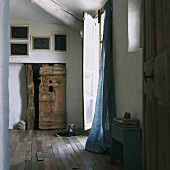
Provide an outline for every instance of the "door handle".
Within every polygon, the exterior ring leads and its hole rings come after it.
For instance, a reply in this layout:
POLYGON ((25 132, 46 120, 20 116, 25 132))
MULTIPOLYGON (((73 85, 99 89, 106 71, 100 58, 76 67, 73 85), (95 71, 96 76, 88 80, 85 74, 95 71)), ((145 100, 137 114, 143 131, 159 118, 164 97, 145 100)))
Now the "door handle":
POLYGON ((151 78, 153 82, 154 78, 154 73, 153 71, 151 75, 146 75, 145 71, 144 73, 144 79, 147 84, 147 79, 150 79, 151 78))

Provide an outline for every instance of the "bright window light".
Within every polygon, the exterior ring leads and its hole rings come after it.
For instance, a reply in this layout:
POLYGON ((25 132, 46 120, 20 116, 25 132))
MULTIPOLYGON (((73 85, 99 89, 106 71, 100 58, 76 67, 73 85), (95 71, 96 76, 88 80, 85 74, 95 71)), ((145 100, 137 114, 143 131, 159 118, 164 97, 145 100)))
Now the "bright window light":
POLYGON ((141 24, 140 26, 141 10, 141 0, 128 0, 128 51, 134 51, 139 49, 140 47, 140 28, 141 24))

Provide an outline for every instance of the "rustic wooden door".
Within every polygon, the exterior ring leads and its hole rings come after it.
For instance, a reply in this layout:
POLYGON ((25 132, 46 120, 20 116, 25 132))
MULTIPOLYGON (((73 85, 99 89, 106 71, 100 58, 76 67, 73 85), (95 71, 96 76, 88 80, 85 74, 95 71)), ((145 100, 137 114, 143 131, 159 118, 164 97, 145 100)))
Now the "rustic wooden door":
POLYGON ((169 62, 170 56, 170 0, 145 0, 144 3, 144 68, 144 112, 143 116, 144 138, 144 170, 170 170, 170 60, 169 62))
POLYGON ((46 64, 41 67, 39 72, 41 81, 39 87, 39 129, 51 129, 66 128, 66 69, 64 65, 60 64, 54 64, 52 67, 46 64))

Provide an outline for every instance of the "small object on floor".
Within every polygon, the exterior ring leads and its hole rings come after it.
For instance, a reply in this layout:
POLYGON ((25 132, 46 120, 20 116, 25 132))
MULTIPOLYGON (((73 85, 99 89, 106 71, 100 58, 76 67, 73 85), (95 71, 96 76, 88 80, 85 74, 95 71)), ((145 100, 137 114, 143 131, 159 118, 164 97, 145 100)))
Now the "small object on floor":
POLYGON ((73 124, 69 124, 68 135, 69 136, 74 136, 78 135, 75 131, 75 125, 73 124))
POLYGON ((17 124, 17 129, 24 130, 26 129, 26 123, 22 120, 20 120, 17 124))
POLYGON ((68 137, 75 136, 79 135, 79 133, 75 131, 75 125, 73 124, 69 124, 69 128, 67 129, 63 132, 57 132, 55 135, 55 136, 60 137, 60 136, 64 136, 68 137))
POLYGON ((41 152, 37 152, 37 160, 39 161, 43 161, 44 160, 43 157, 42 150, 41 152))
POLYGON ((56 133, 55 135, 56 137, 60 137, 60 135, 56 133))

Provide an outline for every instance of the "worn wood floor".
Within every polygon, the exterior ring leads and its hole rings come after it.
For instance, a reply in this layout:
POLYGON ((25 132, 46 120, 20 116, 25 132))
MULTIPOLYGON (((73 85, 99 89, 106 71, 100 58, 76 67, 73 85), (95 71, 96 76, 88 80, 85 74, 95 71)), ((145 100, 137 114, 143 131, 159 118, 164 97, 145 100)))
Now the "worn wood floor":
POLYGON ((121 169, 110 164, 110 156, 106 154, 97 154, 90 152, 86 151, 84 148, 87 137, 87 135, 81 135, 70 137, 56 137, 55 134, 56 131, 52 130, 22 130, 10 130, 9 133, 10 157, 10 170, 69 170, 73 169, 88 170, 117 170, 121 169))

